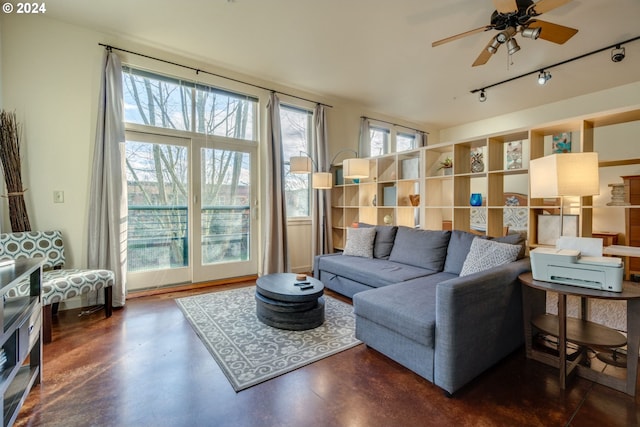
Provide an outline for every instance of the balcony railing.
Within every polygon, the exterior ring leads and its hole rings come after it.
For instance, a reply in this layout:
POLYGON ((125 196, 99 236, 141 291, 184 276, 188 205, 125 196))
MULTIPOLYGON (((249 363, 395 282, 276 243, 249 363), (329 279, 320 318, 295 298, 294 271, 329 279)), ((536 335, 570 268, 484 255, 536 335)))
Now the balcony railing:
MULTIPOLYGON (((185 267, 189 265, 189 234, 188 211, 186 206, 136 206, 130 205, 128 215, 128 271, 139 271, 185 267)), ((202 207, 202 250, 203 264, 209 264, 248 260, 250 251, 250 206, 215 206, 217 207, 202 207)))

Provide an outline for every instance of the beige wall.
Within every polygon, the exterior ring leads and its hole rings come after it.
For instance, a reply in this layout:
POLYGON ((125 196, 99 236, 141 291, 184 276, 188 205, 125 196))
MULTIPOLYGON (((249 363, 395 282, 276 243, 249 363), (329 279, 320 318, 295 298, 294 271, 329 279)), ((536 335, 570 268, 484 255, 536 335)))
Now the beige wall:
MULTIPOLYGON (((28 191, 25 196, 32 229, 60 228, 65 234, 70 265, 84 265, 84 258, 87 199, 95 124, 101 51, 96 46, 98 39, 96 34, 71 26, 62 26, 45 18, 25 19, 17 15, 4 16, 2 22, 2 61, 3 109, 15 111, 22 127, 21 150, 23 161, 23 182, 28 191), (65 203, 53 204, 53 190, 64 190, 65 203)), ((9 230, 8 222, 6 213, 2 230, 9 230)), ((6 201, 2 208, 6 211, 6 201)))

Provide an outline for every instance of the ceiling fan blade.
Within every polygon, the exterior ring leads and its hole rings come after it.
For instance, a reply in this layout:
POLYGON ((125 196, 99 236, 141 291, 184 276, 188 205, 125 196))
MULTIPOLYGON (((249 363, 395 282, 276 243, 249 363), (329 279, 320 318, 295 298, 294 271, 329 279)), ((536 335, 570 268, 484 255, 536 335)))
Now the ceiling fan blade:
POLYGON ((516 0, 493 0, 493 2, 497 12, 504 14, 506 14, 518 11, 518 6, 516 0))
POLYGON ((432 47, 434 47, 456 40, 474 34, 482 32, 489 30, 493 28, 490 24, 489 26, 485 26, 455 35, 447 38, 436 41, 432 43, 432 47))
POLYGON ((573 0, 540 0, 532 6, 535 15, 542 14, 559 7, 573 0))
POLYGON ((558 44, 563 44, 576 34, 578 30, 570 27, 539 20, 534 20, 526 27, 531 28, 541 28, 540 38, 558 44))
MULTIPOLYGON (((494 54, 489 51, 489 47, 494 43, 495 37, 492 37, 489 42, 481 52, 472 65, 473 67, 486 64, 488 61, 493 55, 494 54)), ((498 45, 496 49, 496 51, 499 46, 499 44, 498 45)))

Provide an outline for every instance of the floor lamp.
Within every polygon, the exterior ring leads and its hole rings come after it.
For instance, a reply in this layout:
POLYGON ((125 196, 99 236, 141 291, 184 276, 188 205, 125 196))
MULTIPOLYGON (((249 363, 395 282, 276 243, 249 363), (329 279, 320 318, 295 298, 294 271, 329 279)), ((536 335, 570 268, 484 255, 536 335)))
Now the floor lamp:
POLYGON ((582 197, 600 194, 598 157, 598 153, 592 152, 584 153, 563 153, 546 156, 531 160, 529 165, 530 181, 530 198, 560 198, 560 237, 563 236, 563 228, 564 224, 563 217, 563 200, 565 196, 582 197))
MULTIPOLYGON (((318 166, 309 154, 301 151, 299 156, 294 156, 290 157, 290 169, 291 173, 299 173, 304 174, 313 173, 311 183, 313 189, 332 189, 333 176, 331 172, 320 172, 318 166), (317 172, 313 172, 314 166, 317 172)), ((345 152, 351 152, 355 154, 356 158, 348 158, 343 161, 343 174, 344 178, 350 178, 356 180, 369 177, 369 160, 364 158, 358 158, 358 152, 350 149, 344 149, 337 152, 329 164, 333 164, 338 156, 345 152)), ((322 245, 321 250, 323 254, 325 253, 326 209, 322 208, 322 245)))

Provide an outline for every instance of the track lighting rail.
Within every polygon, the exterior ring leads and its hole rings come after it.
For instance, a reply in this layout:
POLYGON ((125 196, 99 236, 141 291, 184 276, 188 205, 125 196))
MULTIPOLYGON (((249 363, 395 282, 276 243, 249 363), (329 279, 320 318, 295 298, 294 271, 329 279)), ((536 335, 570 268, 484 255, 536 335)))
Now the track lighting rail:
MULTIPOLYGON (((610 49, 616 49, 620 52, 623 45, 639 40, 640 36, 636 36, 636 37, 601 48, 575 57, 547 66, 537 68, 533 71, 516 76, 511 78, 469 91, 473 94, 480 92, 481 94, 479 101, 484 102, 487 97, 485 91, 490 88, 498 86, 524 77, 538 73, 542 70, 546 70, 548 72, 549 69, 575 61, 610 49)), ((613 62, 620 62, 624 57, 624 52, 621 60, 613 62)))

